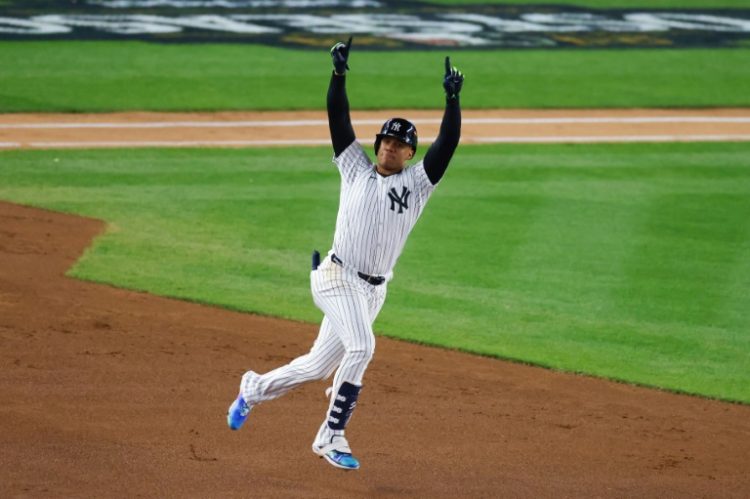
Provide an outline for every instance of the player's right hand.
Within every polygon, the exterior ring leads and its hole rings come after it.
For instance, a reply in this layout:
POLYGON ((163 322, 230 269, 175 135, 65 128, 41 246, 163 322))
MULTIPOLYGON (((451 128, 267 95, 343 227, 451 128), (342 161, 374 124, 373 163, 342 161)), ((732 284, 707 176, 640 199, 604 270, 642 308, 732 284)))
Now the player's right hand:
POLYGON ((337 75, 344 75, 349 68, 347 63, 352 40, 351 35, 346 45, 342 42, 338 42, 332 47, 330 51, 334 68, 337 75))

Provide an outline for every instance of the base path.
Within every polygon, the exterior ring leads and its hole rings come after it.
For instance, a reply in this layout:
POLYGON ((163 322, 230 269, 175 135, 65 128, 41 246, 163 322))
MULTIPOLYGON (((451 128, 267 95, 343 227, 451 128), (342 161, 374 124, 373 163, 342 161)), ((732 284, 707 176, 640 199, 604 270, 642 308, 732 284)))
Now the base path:
POLYGON ((316 335, 317 326, 245 314, 64 278, 64 274, 105 225, 101 222, 0 202, 0 497, 186 497, 285 498, 392 497, 459 498, 478 497, 553 498, 750 498, 750 407, 673 394, 380 338, 348 436, 363 466, 357 473, 336 470, 311 453, 310 445, 327 408, 323 382, 309 384, 273 402, 256 407, 242 431, 230 432, 225 421, 226 408, 236 395, 241 374, 248 368, 263 372, 306 352, 316 335))
MULTIPOLYGON (((239 147, 305 145, 326 145, 330 143, 326 114, 320 111, 303 112, 211 113, 128 113, 106 114, 0 114, 0 149, 31 148, 36 149, 110 147, 239 147)), ((547 111, 503 110, 463 110, 462 143, 533 143, 715 141, 750 141, 750 109, 656 110, 551 110, 547 111)), ((416 123, 422 143, 430 143, 438 133, 442 112, 419 110, 387 110, 374 112, 352 111, 352 120, 358 136, 364 143, 370 141, 386 119, 395 116, 407 117, 416 123)))

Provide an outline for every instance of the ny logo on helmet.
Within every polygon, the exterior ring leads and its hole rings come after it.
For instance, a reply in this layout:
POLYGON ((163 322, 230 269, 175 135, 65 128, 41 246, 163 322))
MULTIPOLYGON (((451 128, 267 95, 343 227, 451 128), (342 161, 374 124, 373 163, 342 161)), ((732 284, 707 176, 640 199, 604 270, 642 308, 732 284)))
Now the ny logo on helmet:
POLYGON ((395 122, 391 124, 391 130, 397 132, 399 132, 401 127, 401 123, 397 122, 395 122))

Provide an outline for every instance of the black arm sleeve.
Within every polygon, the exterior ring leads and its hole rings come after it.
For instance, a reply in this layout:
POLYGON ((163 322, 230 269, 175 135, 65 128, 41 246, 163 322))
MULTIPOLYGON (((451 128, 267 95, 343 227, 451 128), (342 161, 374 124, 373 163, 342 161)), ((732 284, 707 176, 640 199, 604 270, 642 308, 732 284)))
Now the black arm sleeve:
POLYGON ((338 157, 355 139, 355 135, 350 118, 349 105, 345 87, 345 75, 337 75, 333 72, 331 79, 327 96, 327 107, 330 133, 335 156, 338 157))
POLYGON ((433 185, 437 184, 445 172, 455 150, 458 145, 460 137, 461 121, 461 113, 459 99, 455 97, 446 100, 446 106, 440 129, 438 136, 426 153, 424 160, 424 165, 426 173, 430 181, 433 185))

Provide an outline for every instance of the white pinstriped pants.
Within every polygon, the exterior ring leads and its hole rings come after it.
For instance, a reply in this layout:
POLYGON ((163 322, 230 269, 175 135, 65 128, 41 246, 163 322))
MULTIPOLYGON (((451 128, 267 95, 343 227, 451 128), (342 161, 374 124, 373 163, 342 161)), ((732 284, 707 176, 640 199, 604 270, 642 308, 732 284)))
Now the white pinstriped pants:
POLYGON ((344 381, 361 386, 365 371, 375 351, 375 338, 371 327, 385 301, 387 282, 375 287, 360 278, 354 270, 344 268, 332 262, 329 255, 321 263, 317 270, 311 272, 311 289, 314 302, 325 313, 318 336, 309 352, 295 359, 288 364, 248 380, 248 386, 243 388, 243 394, 247 402, 252 405, 276 398, 305 382, 327 378, 336 370, 332 386, 334 395, 344 381))

